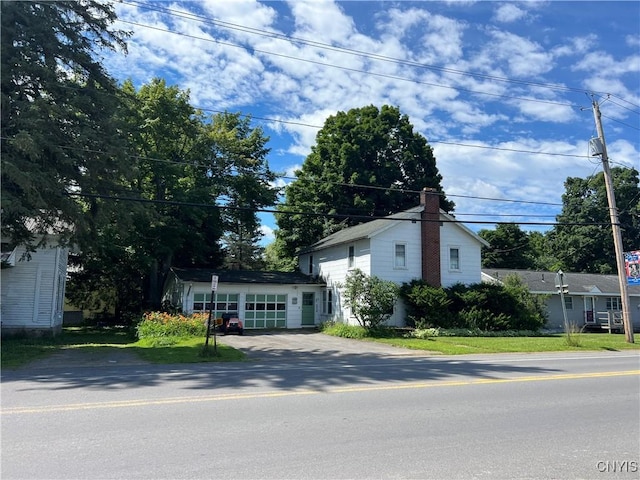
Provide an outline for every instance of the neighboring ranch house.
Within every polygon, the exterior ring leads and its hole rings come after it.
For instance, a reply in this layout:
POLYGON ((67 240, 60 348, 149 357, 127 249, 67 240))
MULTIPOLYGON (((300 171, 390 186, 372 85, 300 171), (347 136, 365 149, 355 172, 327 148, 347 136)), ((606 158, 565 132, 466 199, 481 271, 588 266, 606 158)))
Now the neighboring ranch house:
POLYGON ((218 276, 218 280, 213 307, 213 314, 216 318, 221 317, 223 313, 237 312, 246 329, 279 328, 298 328, 315 326, 317 322, 315 311, 315 299, 319 297, 325 286, 322 281, 297 272, 269 272, 232 270, 184 269, 172 268, 164 290, 163 300, 178 308, 185 314, 208 312, 211 307, 212 275, 218 276))
POLYGON ((39 248, 30 254, 30 260, 25 257, 26 250, 24 246, 13 248, 3 241, 2 246, 2 259, 0 305, 0 316, 2 335, 6 336, 19 333, 55 335, 61 331, 62 327, 67 268, 68 248, 53 244, 39 248))
MULTIPOLYGON (((563 277, 563 284, 568 286, 568 293, 564 295, 567 317, 570 324, 586 330, 608 330, 610 325, 613 330, 622 331, 622 308, 619 281, 617 275, 607 275, 564 272, 563 277)), ((494 269, 484 268, 482 272, 483 281, 499 283, 509 275, 515 275, 519 277, 534 295, 545 295, 548 317, 546 328, 553 330, 562 330, 564 326, 564 318, 560 296, 557 289, 558 277, 556 272, 500 269, 494 269)), ((640 331, 640 285, 628 285, 628 292, 630 305, 631 321, 634 331, 640 331)))
MULTIPOLYGON (((164 299, 187 314, 208 311, 211 294, 211 276, 216 273, 219 277, 214 308, 216 318, 227 312, 237 312, 247 328, 292 328, 311 327, 331 319, 351 323, 355 322, 341 300, 341 293, 348 271, 357 268, 369 275, 400 284, 421 278, 435 286, 449 286, 457 283, 472 284, 481 282, 481 247, 489 245, 469 229, 439 209, 439 198, 437 194, 424 191, 421 196, 421 205, 400 213, 345 229, 325 238, 304 250, 299 256, 299 273, 173 269, 166 284, 164 299)), ((404 306, 400 300, 387 324, 401 326, 405 324, 404 306)))
MULTIPOLYGON (((433 190, 421 193, 421 205, 399 213, 341 230, 323 239, 301 252, 299 256, 299 267, 303 273, 320 278, 326 282, 327 287, 320 300, 317 312, 319 322, 332 319, 351 324, 356 322, 349 309, 342 302, 341 293, 349 271, 359 269, 368 275, 400 284, 421 278, 431 286, 449 286, 457 283, 472 284, 481 282, 481 248, 489 244, 450 215, 439 209, 439 197, 433 190)), ((398 301, 392 315, 386 323, 393 326, 405 326, 405 309, 402 302, 398 301)))

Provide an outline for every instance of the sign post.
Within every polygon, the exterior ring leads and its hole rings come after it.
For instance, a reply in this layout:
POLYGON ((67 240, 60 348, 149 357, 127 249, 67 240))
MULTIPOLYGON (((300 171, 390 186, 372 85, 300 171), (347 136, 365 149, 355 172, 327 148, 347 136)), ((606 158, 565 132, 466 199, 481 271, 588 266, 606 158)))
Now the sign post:
MULTIPOLYGON (((215 291, 217 290, 218 282, 218 275, 212 275, 211 290, 211 297, 209 307, 209 314, 207 322, 207 329, 205 343, 205 351, 208 350, 209 339, 211 331, 212 320, 215 301, 215 291)), ((216 330, 216 326, 214 323, 213 327, 214 343, 214 354, 218 355, 217 354, 217 343, 216 330)))

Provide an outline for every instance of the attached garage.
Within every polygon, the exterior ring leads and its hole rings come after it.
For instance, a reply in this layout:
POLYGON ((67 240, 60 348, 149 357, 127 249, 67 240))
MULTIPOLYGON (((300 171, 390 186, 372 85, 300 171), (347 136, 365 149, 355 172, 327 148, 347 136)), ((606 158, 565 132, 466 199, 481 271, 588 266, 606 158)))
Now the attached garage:
POLYGON ((247 329, 297 328, 314 326, 320 322, 323 293, 326 294, 326 285, 321 281, 299 272, 275 272, 230 270, 220 271, 204 269, 183 269, 173 268, 166 282, 163 298, 164 302, 188 314, 199 312, 208 312, 212 307, 215 316, 220 317, 225 313, 237 312, 247 329), (211 290, 213 275, 219 278, 212 305, 211 290))

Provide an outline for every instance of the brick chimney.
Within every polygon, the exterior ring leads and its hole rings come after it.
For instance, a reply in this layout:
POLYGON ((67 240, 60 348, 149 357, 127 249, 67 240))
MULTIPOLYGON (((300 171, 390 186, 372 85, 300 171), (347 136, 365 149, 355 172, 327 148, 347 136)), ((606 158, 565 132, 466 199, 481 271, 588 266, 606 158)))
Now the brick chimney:
POLYGON ((441 287, 440 244, 440 230, 439 195, 435 188, 424 188, 420 194, 420 204, 424 207, 421 213, 421 234, 422 256, 422 279, 429 285, 435 287, 441 287))

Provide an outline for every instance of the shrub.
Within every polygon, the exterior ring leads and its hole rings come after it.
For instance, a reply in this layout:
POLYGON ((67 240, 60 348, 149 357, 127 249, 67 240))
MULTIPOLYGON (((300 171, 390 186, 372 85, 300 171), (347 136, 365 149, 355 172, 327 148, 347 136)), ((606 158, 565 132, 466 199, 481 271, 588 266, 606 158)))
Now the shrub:
POLYGON ((383 280, 375 276, 370 276, 358 269, 349 272, 345 282, 343 296, 344 304, 351 309, 351 313, 362 327, 368 330, 374 330, 391 316, 399 291, 398 286, 393 282, 383 280))
POLYGON ((360 339, 369 336, 369 332, 363 326, 349 325, 333 321, 329 321, 320 325, 320 330, 324 333, 339 337, 360 339))
POLYGON ((485 331, 478 329, 469 329, 459 328, 457 329, 443 329, 439 330, 439 336, 444 337, 529 337, 542 336, 543 334, 538 331, 524 330, 515 330, 493 331, 485 331))
POLYGON ((440 328, 425 328, 423 329, 416 329, 412 331, 409 335, 413 338, 421 339, 425 339, 432 338, 440 336, 440 328))
POLYGON ((495 331, 506 330, 510 328, 510 317, 502 313, 497 314, 487 309, 478 308, 474 305, 469 308, 464 309, 458 314, 462 324, 469 329, 475 329, 483 331, 495 331))
POLYGON ((444 289, 431 287, 420 280, 415 280, 402 286, 401 293, 407 308, 407 323, 414 326, 419 330, 431 327, 437 327, 445 329, 462 328, 474 331, 504 331, 508 330, 523 331, 536 331, 543 327, 546 322, 544 300, 531 294, 527 288, 517 277, 507 278, 504 285, 481 283, 470 285, 456 284, 444 289))
POLYGON ((455 320, 455 316, 450 313, 449 308, 452 303, 443 289, 430 286, 425 284, 420 280, 415 280, 402 286, 399 293, 407 300, 406 304, 407 312, 407 325, 420 330, 435 326, 445 327, 454 326, 455 320))
POLYGON ((180 314, 172 314, 161 312, 146 312, 137 326, 137 335, 139 339, 149 338, 172 337, 179 337, 202 336, 206 336, 206 322, 209 315, 200 313, 187 316, 180 314))

